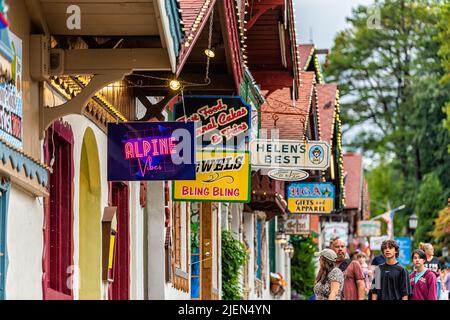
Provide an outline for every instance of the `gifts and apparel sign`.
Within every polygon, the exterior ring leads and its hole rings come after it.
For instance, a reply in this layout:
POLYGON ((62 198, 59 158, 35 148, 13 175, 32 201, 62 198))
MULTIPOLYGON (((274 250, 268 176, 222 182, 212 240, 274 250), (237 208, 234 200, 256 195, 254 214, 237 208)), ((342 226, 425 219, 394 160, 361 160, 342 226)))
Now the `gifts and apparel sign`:
POLYGON ((6 28, 0 29, 0 121, 0 138, 21 149, 23 145, 23 134, 22 121, 23 115, 22 82, 22 40, 6 28))
POLYGON ((394 237, 394 239, 397 243, 399 246, 399 255, 397 259, 400 264, 404 266, 407 266, 411 264, 411 258, 410 260, 411 252, 411 239, 408 237, 394 237))
POLYGON ((251 174, 248 152, 240 151, 223 151, 204 151, 197 151, 196 181, 175 181, 173 185, 173 196, 174 200, 185 201, 214 201, 241 202, 245 203, 250 201, 250 172, 251 174))
POLYGON ((264 139, 257 139, 250 142, 250 148, 252 156, 252 166, 263 168, 291 168, 298 169, 321 170, 326 170, 330 164, 330 147, 328 143, 324 141, 307 141, 264 139))
POLYGON ((179 122, 190 121, 196 121, 200 122, 196 130, 197 144, 204 147, 235 148, 239 147, 248 137, 250 133, 251 119, 251 106, 245 103, 240 96, 184 96, 183 100, 174 105, 174 119, 179 122))
POLYGON ((334 208, 335 186, 331 183, 290 183, 287 190, 288 206, 288 210, 292 213, 306 213, 310 214, 321 213, 331 213, 334 208))
POLYGON ((309 234, 310 232, 310 215, 304 214, 289 214, 287 219, 286 221, 285 228, 286 234, 293 235, 302 235, 309 234))
POLYGON ((128 122, 126 123, 108 123, 108 181, 131 181, 154 180, 194 180, 196 176, 195 141, 195 130, 196 124, 192 122, 181 123, 175 122, 128 122))
POLYGON ((358 237, 363 237, 380 236, 381 234, 381 222, 379 221, 363 220, 362 221, 358 221, 357 226, 357 231, 358 237))
POLYGON ((340 238, 344 243, 348 244, 348 240, 349 226, 348 222, 325 222, 323 227, 324 245, 327 246, 329 245, 331 239, 340 238))

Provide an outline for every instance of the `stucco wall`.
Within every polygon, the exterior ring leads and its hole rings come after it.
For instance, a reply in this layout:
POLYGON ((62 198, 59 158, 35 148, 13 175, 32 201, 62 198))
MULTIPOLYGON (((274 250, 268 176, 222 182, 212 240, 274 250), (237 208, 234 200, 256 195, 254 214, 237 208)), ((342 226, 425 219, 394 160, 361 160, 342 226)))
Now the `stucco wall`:
POLYGON ((42 198, 36 198, 29 195, 16 187, 12 185, 9 203, 7 230, 7 242, 9 266, 8 266, 6 282, 6 299, 42 299, 42 277, 43 229, 43 209, 42 198))

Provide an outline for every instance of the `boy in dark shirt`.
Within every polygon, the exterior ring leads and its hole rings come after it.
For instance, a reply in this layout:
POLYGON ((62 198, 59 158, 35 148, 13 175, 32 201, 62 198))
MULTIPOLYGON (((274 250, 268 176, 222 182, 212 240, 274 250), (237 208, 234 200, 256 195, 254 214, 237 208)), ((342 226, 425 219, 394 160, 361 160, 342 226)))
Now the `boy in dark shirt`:
POLYGON ((387 262, 376 267, 372 285, 372 300, 408 300, 408 297, 412 294, 408 271, 405 269, 398 263, 397 258, 399 254, 399 247, 395 240, 384 240, 381 246, 381 251, 387 262))

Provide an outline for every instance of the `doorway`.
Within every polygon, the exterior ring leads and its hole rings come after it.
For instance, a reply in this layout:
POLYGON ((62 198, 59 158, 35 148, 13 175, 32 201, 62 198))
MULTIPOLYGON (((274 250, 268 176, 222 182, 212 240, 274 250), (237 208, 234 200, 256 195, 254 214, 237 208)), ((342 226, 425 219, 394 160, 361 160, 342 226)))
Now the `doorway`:
POLYGON ((8 205, 10 190, 10 183, 8 179, 1 178, 0 185, 0 300, 4 300, 5 298, 6 275, 7 271, 7 242, 6 244, 7 237, 6 233, 7 229, 7 215, 8 205))
POLYGON ((101 196, 100 169, 97 144, 93 130, 87 127, 83 140, 80 165, 79 231, 79 252, 80 284, 79 297, 83 300, 99 300, 101 297, 101 196))
POLYGON ((129 221, 129 189, 127 183, 117 182, 113 182, 110 186, 111 205, 117 207, 116 217, 117 219, 117 229, 115 251, 115 255, 113 265, 113 281, 109 287, 109 300, 129 300, 129 284, 130 280, 129 271, 130 258, 129 221))

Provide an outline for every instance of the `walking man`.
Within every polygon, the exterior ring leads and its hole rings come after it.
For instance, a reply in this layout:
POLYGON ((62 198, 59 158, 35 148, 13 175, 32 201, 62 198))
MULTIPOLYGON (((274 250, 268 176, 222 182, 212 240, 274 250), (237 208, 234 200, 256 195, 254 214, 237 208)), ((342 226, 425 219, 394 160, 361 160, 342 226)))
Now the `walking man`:
POLYGON ((343 294, 344 300, 365 300, 365 285, 364 280, 365 278, 361 266, 358 261, 349 259, 346 258, 347 252, 347 248, 345 243, 341 239, 337 238, 331 242, 331 248, 334 250, 338 257, 337 262, 337 266, 344 274, 344 285, 343 294))
POLYGON ((386 263, 380 265, 375 268, 375 272, 371 290, 372 294, 372 300, 407 300, 412 293, 408 271, 399 264, 397 260, 399 253, 399 247, 396 241, 392 240, 384 240, 381 246, 381 251, 386 260, 386 263))

